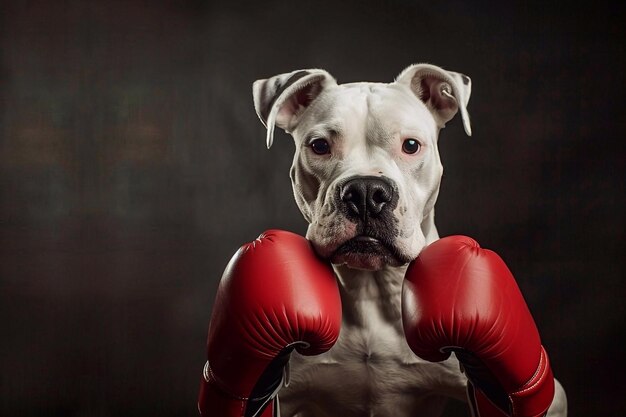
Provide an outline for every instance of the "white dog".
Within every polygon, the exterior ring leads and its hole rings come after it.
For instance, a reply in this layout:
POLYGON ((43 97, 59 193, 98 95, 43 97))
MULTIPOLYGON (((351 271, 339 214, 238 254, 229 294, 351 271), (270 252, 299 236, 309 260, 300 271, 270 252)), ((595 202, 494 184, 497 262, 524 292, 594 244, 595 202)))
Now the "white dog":
MULTIPOLYGON (((416 258, 424 246, 439 238, 434 221, 434 210, 443 170, 438 150, 438 132, 459 111, 466 133, 471 136, 470 120, 466 109, 471 90, 470 78, 426 63, 407 67, 393 83, 355 83, 338 85, 330 73, 317 69, 297 71, 254 82, 253 93, 256 112, 267 127, 267 147, 272 146, 274 126, 282 128, 294 137, 296 149, 290 175, 297 204, 309 224, 307 236, 318 253, 332 262, 339 279, 343 308, 343 321, 339 340, 328 353, 315 357, 304 357, 294 353, 290 363, 289 383, 279 393, 282 417, 440 416, 449 397, 466 401, 466 379, 454 357, 442 363, 429 363, 415 356, 406 343, 401 323, 400 294, 407 263, 416 258)), ((566 416, 566 398, 559 383, 549 416, 566 416)))

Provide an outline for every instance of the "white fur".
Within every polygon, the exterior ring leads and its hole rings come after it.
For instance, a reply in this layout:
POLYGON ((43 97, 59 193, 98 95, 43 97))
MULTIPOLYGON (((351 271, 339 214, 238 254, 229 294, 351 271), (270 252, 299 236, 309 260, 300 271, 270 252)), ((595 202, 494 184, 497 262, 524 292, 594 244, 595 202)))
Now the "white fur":
MULTIPOLYGON (((338 246, 355 236, 356 228, 335 206, 336 186, 347 178, 360 175, 385 176, 396 183, 400 201, 393 213, 400 230, 395 242, 398 251, 407 259, 414 259, 425 245, 439 238, 434 222, 434 207, 443 171, 437 145, 439 130, 460 109, 466 132, 471 135, 467 105, 472 87, 468 77, 423 63, 405 69, 394 83, 358 83, 338 85, 324 70, 310 70, 308 75, 295 72, 257 81, 254 86, 255 105, 262 120, 268 123, 268 146, 272 141, 273 123, 292 133, 296 146, 291 176, 297 204, 309 223, 307 237, 321 256, 330 257, 338 246), (421 100, 424 76, 450 108, 442 110, 434 103, 421 100), (308 145, 312 138, 325 138, 331 143, 331 155, 316 155, 308 145), (408 138, 418 139, 422 146, 419 153, 411 155, 402 152, 402 141, 408 138), (315 94, 311 103, 292 95, 310 86, 313 81, 321 84, 309 94, 315 94), (278 87, 296 73, 304 83, 294 82, 281 91, 278 87), (267 104, 274 93, 279 95, 271 107, 267 104)), ((343 321, 339 340, 328 353, 308 358, 294 353, 290 362, 290 382, 279 394, 282 417, 440 416, 448 397, 466 401, 466 380, 454 356, 442 363, 425 362, 412 353, 404 338, 400 314, 400 293, 406 264, 383 264, 375 255, 334 259, 343 303, 343 321)), ((549 416, 566 416, 565 392, 557 382, 557 393, 549 416)))

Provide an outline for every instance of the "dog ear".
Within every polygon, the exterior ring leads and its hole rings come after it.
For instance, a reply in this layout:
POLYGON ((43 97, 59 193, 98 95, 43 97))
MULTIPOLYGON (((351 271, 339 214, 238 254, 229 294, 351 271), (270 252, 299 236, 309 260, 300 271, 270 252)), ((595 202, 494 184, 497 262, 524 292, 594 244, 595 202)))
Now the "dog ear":
POLYGON ((273 142, 273 135, 275 124, 289 133, 297 125, 299 117, 303 112, 318 96, 325 88, 331 85, 336 85, 335 79, 326 71, 318 69, 308 69, 282 74, 266 79, 258 80, 253 83, 253 91, 254 105, 258 116, 267 128, 267 147, 270 148, 273 142))
POLYGON ((440 127, 444 127, 446 122, 452 119, 455 114, 460 110, 466 135, 471 136, 471 129, 470 120, 467 108, 471 92, 471 79, 466 75, 446 70, 430 64, 417 64, 408 67, 397 77, 396 82, 407 85, 418 98, 428 107, 438 120, 440 127))

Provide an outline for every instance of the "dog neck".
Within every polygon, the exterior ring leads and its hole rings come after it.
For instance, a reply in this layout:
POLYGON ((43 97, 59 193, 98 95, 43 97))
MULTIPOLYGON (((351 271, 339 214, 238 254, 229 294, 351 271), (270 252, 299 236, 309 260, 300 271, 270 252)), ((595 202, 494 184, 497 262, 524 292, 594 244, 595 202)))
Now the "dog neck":
POLYGON ((383 269, 374 271, 353 269, 343 265, 339 266, 335 265, 334 268, 338 278, 343 305, 343 318, 345 323, 365 328, 370 320, 380 320, 399 324, 401 316, 400 303, 402 284, 407 265, 399 267, 384 267, 383 269), (373 315, 374 310, 380 314, 373 315))
MULTIPOLYGON (((391 323, 395 326, 400 326, 401 320, 401 295, 404 276, 408 265, 397 267, 386 266, 382 269, 373 271, 348 268, 346 265, 333 265, 338 278, 342 299, 346 301, 343 305, 344 322, 360 326, 367 326, 367 321, 372 319, 371 312, 378 311, 378 319, 391 323)), ((421 228, 427 245, 439 239, 438 231, 434 223, 434 208, 424 218, 421 224, 421 228)))

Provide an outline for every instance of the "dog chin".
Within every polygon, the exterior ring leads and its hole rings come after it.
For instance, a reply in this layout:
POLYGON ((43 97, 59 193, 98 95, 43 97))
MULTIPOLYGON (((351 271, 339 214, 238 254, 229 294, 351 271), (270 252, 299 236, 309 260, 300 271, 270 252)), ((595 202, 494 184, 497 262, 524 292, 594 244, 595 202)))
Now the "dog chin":
POLYGON ((395 249, 389 248, 375 239, 363 237, 358 237, 344 243, 337 248, 330 257, 331 264, 340 265, 345 265, 352 269, 373 270, 379 270, 386 266, 400 266, 408 262, 403 259, 397 254, 395 249))
POLYGON ((378 255, 355 253, 349 253, 347 254, 332 256, 331 263, 335 265, 345 265, 350 268, 364 270, 379 270, 387 266, 400 266, 404 263, 392 257, 383 255, 378 255))

